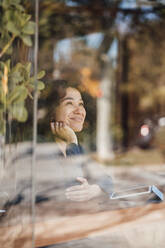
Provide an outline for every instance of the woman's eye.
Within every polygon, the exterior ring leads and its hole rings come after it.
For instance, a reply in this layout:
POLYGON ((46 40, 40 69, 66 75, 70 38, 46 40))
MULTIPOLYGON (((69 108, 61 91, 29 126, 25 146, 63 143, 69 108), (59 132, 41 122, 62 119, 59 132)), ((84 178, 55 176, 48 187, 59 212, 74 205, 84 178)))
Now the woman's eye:
POLYGON ((74 104, 70 101, 66 102, 66 105, 70 105, 74 104))
POLYGON ((79 104, 79 105, 84 107, 84 103, 82 102, 80 103, 79 104))

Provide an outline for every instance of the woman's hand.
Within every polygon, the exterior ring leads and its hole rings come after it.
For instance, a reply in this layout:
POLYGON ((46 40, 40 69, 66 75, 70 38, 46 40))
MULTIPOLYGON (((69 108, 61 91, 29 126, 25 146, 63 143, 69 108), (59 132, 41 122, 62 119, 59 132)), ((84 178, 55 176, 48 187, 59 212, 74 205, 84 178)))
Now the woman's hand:
POLYGON ((77 137, 74 131, 67 125, 63 122, 61 121, 57 121, 59 122, 52 122, 50 123, 52 132, 55 136, 55 137, 63 140, 67 142, 67 144, 73 143, 78 144, 77 137))
POLYGON ((67 188, 65 192, 66 198, 73 201, 87 201, 91 199, 100 196, 102 192, 101 188, 98 185, 94 184, 92 185, 88 184, 88 180, 82 177, 78 177, 77 180, 78 181, 82 184, 80 185, 78 185, 67 188))

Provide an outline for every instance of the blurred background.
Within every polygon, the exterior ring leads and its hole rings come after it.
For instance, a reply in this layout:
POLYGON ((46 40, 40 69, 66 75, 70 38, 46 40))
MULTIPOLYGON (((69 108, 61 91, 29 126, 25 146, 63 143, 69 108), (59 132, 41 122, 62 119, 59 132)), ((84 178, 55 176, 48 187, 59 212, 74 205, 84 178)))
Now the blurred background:
MULTIPOLYGON (((65 79, 78 85, 83 94, 87 115, 84 131, 80 136, 87 151, 97 151, 100 157, 106 158, 113 157, 113 153, 125 151, 136 146, 142 148, 154 148, 164 150, 164 142, 163 131, 165 123, 164 114, 165 95, 164 74, 164 34, 163 30, 164 24, 164 3, 160 1, 99 1, 95 2, 91 1, 46 1, 39 2, 39 38, 38 71, 45 70, 45 75, 43 79, 46 88, 39 93, 38 115, 38 142, 52 141, 52 135, 49 127, 50 115, 54 103, 53 88, 53 80, 60 78, 65 79)), ((9 125, 7 125, 6 142, 13 141, 31 140, 33 113, 32 109, 33 101, 27 97, 25 100, 26 116, 18 121, 11 117, 12 134, 9 138, 9 125)), ((33 61, 34 48, 26 45, 19 40, 15 40, 12 56, 12 63, 19 61, 33 61)), ((34 5, 27 1, 23 1, 27 11, 34 16, 34 5)))
MULTIPOLYGON (((164 72, 164 32, 162 31, 164 26, 164 4, 160 1, 137 1, 98 1, 94 3, 93 1, 40 1, 39 10, 39 60, 38 70, 45 70, 46 73, 44 78, 45 88, 39 95, 38 116, 38 142, 52 141, 52 137, 49 126, 50 114, 54 103, 53 90, 53 80, 59 78, 66 79, 78 85, 83 93, 87 111, 87 115, 84 132, 80 136, 80 140, 82 140, 87 151, 97 151, 99 155, 104 158, 111 158, 115 152, 120 152, 125 151, 136 146, 142 148, 155 148, 163 152, 164 148, 164 127, 165 123, 164 114, 165 95, 164 72)), ((27 121, 22 124, 12 120, 12 126, 14 135, 16 129, 17 137, 13 135, 12 139, 16 141, 29 140, 32 127, 32 117, 33 113, 32 108, 33 101, 27 99, 25 104, 28 114, 27 121)), ((20 54, 18 60, 29 60, 33 53, 33 48, 23 47, 20 54)), ((25 2, 25 6, 29 7, 29 13, 33 12, 33 6, 25 2)))

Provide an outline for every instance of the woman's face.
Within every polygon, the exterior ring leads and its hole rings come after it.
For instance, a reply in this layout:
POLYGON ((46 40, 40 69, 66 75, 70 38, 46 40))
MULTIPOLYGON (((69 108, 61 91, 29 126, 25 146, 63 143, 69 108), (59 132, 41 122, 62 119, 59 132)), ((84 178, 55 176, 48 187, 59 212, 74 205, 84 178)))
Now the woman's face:
POLYGON ((82 98, 80 93, 77 89, 70 87, 69 86, 66 90, 66 94, 62 99, 61 97, 59 105, 56 108, 55 114, 56 118, 56 121, 62 121, 67 124, 70 128, 72 128, 74 132, 79 132, 82 130, 84 121, 85 120, 86 112, 82 98))

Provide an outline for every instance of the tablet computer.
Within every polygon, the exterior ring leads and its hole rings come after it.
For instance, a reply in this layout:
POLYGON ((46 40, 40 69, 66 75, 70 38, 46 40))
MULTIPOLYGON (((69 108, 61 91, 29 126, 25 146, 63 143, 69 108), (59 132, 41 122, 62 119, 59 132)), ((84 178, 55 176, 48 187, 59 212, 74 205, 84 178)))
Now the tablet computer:
POLYGON ((133 198, 138 200, 138 197, 140 200, 140 197, 143 198, 148 195, 149 198, 152 195, 156 197, 161 201, 163 201, 164 197, 162 192, 154 185, 149 185, 151 186, 138 186, 123 190, 115 192, 114 192, 110 195, 110 199, 116 199, 129 198, 133 198))

